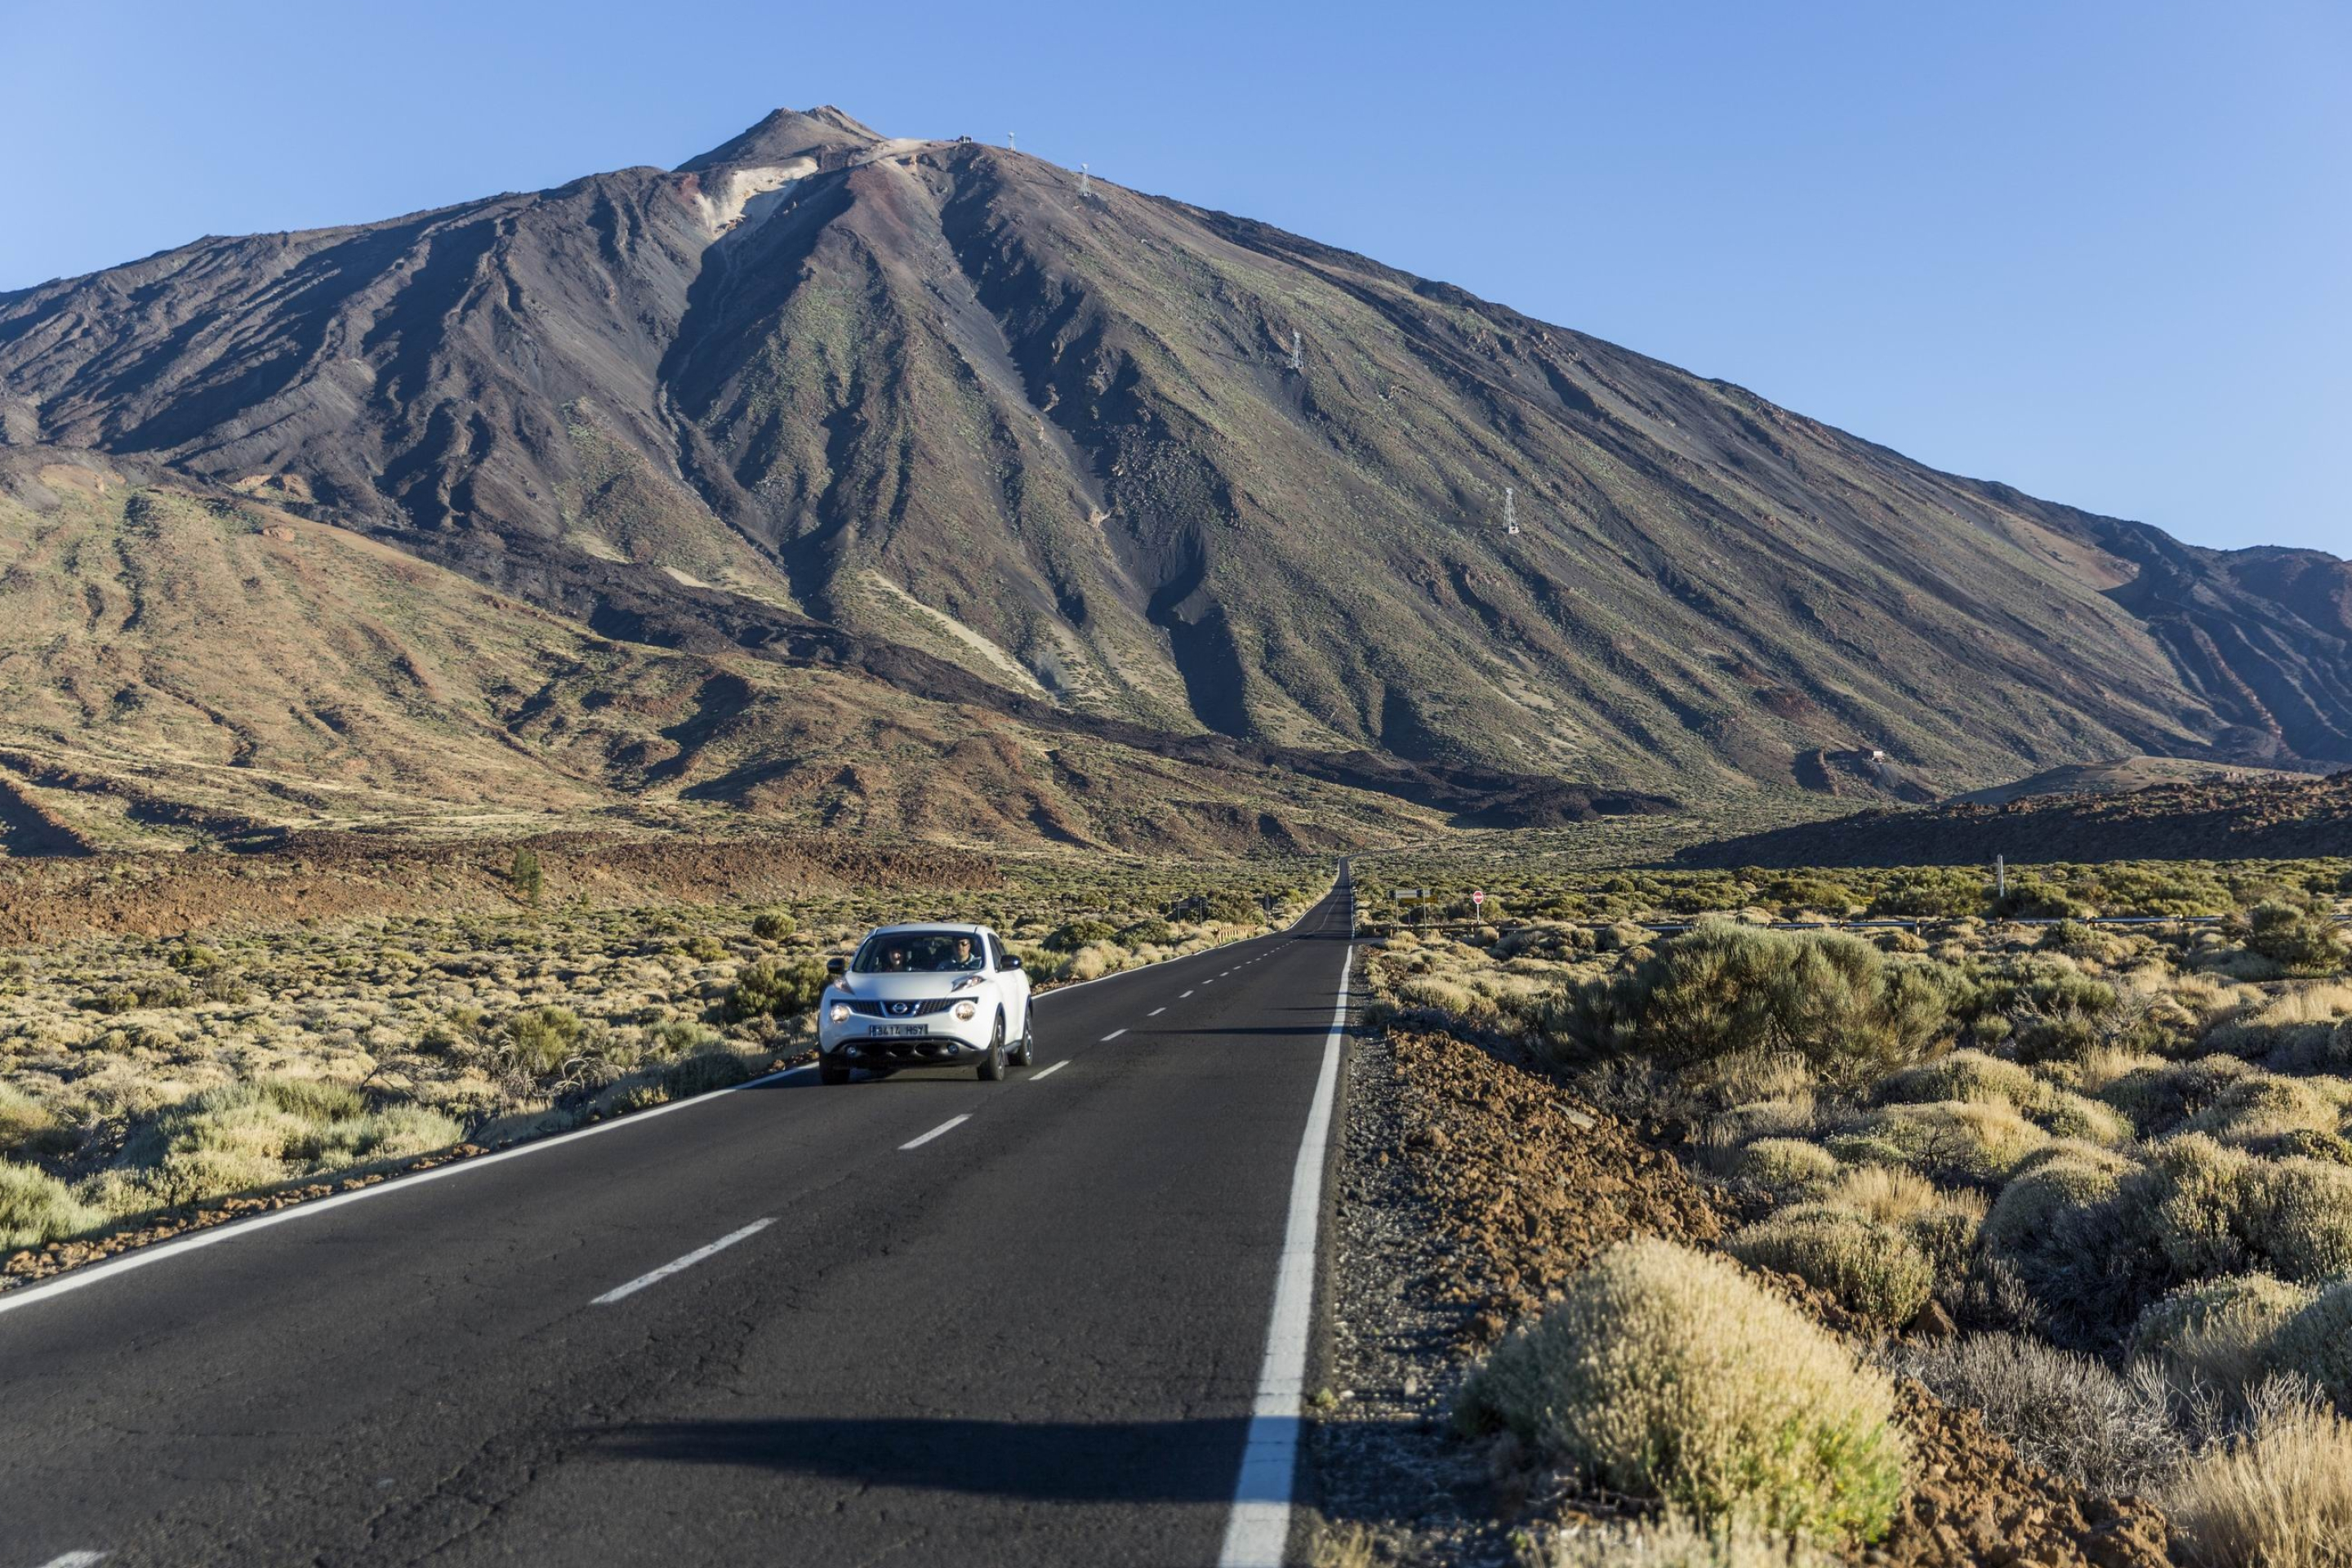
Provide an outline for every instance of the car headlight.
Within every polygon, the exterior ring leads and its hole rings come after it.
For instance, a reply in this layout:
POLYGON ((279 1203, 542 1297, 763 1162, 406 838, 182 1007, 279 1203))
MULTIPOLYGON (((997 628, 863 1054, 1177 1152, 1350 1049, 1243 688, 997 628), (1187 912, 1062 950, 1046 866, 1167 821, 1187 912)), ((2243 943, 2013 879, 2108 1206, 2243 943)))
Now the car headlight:
POLYGON ((976 1001, 966 999, 957 1004, 952 1010, 955 1017, 961 1021, 970 1021, 975 1016, 978 1010, 976 1001))
POLYGON ((851 1016, 851 1009, 847 1002, 835 1001, 827 1010, 827 1016, 830 1021, 836 1024, 845 1022, 851 1016))

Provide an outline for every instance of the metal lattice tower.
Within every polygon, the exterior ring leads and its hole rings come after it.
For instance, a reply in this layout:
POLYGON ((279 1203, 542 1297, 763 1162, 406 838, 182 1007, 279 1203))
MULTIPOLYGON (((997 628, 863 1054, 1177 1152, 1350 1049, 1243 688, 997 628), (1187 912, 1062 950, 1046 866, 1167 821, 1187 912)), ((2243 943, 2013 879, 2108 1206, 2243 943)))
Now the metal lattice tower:
POLYGON ((1008 150, 1017 152, 1017 133, 1008 131, 1007 135, 1008 150))
POLYGON ((1080 179, 1078 184, 1078 193, 1083 200, 1090 195, 1090 180, 1087 163, 1082 162, 1080 167, 1080 179))

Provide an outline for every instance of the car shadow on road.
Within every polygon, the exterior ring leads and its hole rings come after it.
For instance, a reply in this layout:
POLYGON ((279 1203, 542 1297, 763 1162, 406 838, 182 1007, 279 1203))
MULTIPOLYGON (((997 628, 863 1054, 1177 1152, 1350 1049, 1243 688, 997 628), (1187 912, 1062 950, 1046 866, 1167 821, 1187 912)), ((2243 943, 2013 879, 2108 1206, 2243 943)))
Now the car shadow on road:
POLYGON ((1129 1422, 1033 1422, 945 1418, 781 1418, 638 1424, 602 1436, 587 1451, 595 1458, 629 1462, 718 1465, 828 1478, 860 1484, 1067 1502, 1203 1502, 1233 1500, 1248 1419, 1235 1418, 1129 1422))

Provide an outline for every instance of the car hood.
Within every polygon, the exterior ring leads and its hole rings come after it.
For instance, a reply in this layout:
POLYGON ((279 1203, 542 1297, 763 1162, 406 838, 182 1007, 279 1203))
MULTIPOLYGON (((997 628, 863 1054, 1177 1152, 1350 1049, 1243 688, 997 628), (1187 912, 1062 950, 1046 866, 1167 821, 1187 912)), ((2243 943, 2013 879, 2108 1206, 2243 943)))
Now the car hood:
POLYGON ((958 980, 974 976, 956 973, 854 973, 835 977, 831 984, 837 991, 860 999, 912 1000, 976 993, 993 978, 986 974, 977 975, 982 986, 966 985, 961 993, 952 989, 958 980))

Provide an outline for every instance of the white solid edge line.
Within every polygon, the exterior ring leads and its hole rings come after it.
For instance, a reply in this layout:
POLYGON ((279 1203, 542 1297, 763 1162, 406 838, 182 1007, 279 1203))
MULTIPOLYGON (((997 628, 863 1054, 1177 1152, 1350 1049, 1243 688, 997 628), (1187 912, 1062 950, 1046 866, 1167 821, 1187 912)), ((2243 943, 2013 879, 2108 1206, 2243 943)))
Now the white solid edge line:
POLYGON ((1107 1043, 1118 1037, 1129 1032, 1125 1026, 1101 1037, 1101 1043, 1107 1043))
POLYGON ((1332 1116, 1352 964, 1350 942, 1340 976, 1339 992, 1292 1180, 1290 1200, 1258 1390, 1246 1437, 1218 1568, 1281 1568, 1289 1532, 1306 1371, 1311 1334, 1321 1184, 1332 1116))
POLYGON ((1068 1058, 1056 1061, 1031 1076, 1030 1081, 1036 1081, 1049 1076, 1068 1065, 1068 1058))
POLYGON ((594 1125, 526 1142, 498 1152, 459 1160, 373 1184, 187 1234, 177 1238, 128 1250, 115 1258, 21 1289, 0 1293, 0 1315, 179 1255, 322 1214, 352 1203, 414 1189, 590 1137, 642 1125, 670 1113, 718 1101, 730 1095, 815 1071, 814 1064, 806 1064, 719 1090, 677 1100, 594 1125))
POLYGON ((971 1113, 963 1113, 956 1116, 929 1131, 898 1146, 901 1152, 915 1149, 934 1140, 971 1119, 971 1113))
POLYGON ((664 1279, 679 1272, 756 1234, 773 1223, 772 1218, 763 1217, 600 1296, 592 1300, 591 1305, 598 1306, 613 1304, 664 1279))

